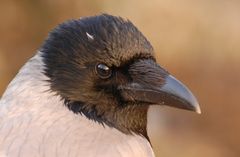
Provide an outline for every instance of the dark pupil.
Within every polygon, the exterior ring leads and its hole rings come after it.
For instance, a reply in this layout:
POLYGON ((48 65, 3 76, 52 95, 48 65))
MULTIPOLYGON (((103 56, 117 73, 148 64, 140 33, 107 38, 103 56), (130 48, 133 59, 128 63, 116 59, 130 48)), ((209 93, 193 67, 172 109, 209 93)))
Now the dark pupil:
POLYGON ((109 77, 110 73, 110 71, 109 67, 103 64, 99 64, 97 67, 97 71, 100 76, 105 77, 109 77))

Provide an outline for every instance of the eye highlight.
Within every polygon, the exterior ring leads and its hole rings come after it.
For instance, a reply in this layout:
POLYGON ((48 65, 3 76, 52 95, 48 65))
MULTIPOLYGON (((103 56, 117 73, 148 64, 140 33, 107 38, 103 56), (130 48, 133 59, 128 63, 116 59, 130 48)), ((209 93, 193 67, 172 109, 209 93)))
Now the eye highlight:
POLYGON ((102 63, 98 64, 97 64, 95 68, 95 70, 99 77, 103 79, 107 79, 107 78, 111 77, 112 73, 112 70, 106 65, 102 63))

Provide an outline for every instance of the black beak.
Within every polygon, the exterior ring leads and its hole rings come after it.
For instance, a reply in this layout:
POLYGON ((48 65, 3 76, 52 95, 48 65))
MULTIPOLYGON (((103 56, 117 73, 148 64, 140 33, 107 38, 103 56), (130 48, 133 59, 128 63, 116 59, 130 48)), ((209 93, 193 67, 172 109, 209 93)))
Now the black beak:
POLYGON ((142 102, 150 104, 154 104, 165 105, 183 109, 194 111, 200 114, 201 112, 198 101, 187 87, 171 75, 152 60, 141 60, 131 65, 129 69, 129 73, 132 79, 132 81, 128 84, 123 85, 119 86, 120 91, 122 96, 125 101, 138 102, 142 102))

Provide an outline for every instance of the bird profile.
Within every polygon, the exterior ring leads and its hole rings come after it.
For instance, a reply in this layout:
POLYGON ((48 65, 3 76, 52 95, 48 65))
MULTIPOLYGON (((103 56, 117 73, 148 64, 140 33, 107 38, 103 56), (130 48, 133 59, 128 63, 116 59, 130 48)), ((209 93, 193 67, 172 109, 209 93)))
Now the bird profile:
POLYGON ((50 32, 48 37, 35 55, 26 63, 8 86, 0 101, 0 155, 10 157, 22 156, 51 157, 55 156, 62 157, 153 157, 154 155, 147 132, 147 118, 148 110, 151 105, 169 106, 194 111, 200 113, 199 104, 190 90, 157 63, 153 47, 140 31, 129 20, 106 14, 67 21, 58 26, 50 32))

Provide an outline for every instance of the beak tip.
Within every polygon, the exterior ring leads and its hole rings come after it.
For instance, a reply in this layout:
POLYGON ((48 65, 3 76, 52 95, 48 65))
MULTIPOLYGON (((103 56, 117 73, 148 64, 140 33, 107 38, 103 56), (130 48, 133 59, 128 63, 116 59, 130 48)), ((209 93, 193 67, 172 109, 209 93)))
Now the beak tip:
POLYGON ((195 110, 196 113, 201 114, 202 112, 201 113, 201 109, 199 105, 200 104, 197 104, 195 110))
POLYGON ((183 100, 174 104, 176 105, 171 105, 174 107, 180 108, 193 111, 199 114, 201 114, 201 111, 200 106, 197 100, 190 90, 182 83, 175 78, 171 75, 169 75, 166 80, 166 82, 165 86, 163 86, 161 90, 166 91, 164 92, 169 93, 172 95, 179 98, 176 100, 183 100), (181 103, 184 102, 186 103, 181 103))

